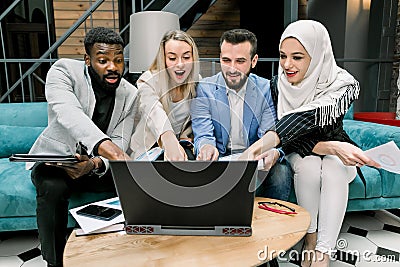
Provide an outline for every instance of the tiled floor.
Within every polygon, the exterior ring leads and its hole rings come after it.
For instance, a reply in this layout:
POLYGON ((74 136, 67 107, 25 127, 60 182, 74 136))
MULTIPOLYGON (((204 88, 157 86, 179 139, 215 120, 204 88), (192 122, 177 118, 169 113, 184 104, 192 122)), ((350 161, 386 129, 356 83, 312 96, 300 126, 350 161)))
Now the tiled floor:
MULTIPOLYGON (((377 211, 373 212, 355 212, 347 213, 345 219, 337 245, 340 250, 338 254, 337 260, 331 262, 331 267, 367 267, 380 266, 378 267, 400 266, 400 218, 386 211, 377 211)), ((0 233, 0 267, 45 267, 46 265, 40 254, 40 245, 35 231, 27 232, 0 233)), ((279 260, 279 266, 288 267, 293 267, 298 266, 295 260, 289 260, 289 255, 298 255, 297 251, 302 244, 297 244, 293 249, 292 253, 288 253, 279 260)))

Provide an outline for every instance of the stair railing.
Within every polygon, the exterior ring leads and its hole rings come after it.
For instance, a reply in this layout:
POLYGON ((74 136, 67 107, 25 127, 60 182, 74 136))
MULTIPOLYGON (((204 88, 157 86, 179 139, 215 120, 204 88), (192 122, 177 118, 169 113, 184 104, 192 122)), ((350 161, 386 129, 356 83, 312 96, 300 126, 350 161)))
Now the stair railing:
MULTIPOLYGON (((2 95, 0 99, 0 104, 5 98, 9 98, 9 96, 19 84, 21 84, 24 79, 28 76, 32 74, 43 61, 42 60, 48 58, 67 38, 98 8, 105 0, 98 0, 92 5, 91 5, 89 9, 85 11, 82 15, 53 45, 52 44, 49 48, 38 60, 34 58, 34 64, 24 73, 20 77, 10 88, 8 82, 8 77, 7 80, 7 92, 3 95, 2 95)), ((17 0, 4 12, 8 12, 13 9, 20 0, 17 0)), ((6 59, 4 50, 3 52, 4 56, 4 60, 0 60, 6 64, 14 61, 12 60, 6 59)), ((25 59, 18 59, 18 62, 30 62, 25 59)), ((2 41, 3 43, 3 37, 1 34, 2 41)), ((4 49, 4 43, 3 45, 3 51, 4 49)), ((7 76, 7 70, 6 73, 7 76)))

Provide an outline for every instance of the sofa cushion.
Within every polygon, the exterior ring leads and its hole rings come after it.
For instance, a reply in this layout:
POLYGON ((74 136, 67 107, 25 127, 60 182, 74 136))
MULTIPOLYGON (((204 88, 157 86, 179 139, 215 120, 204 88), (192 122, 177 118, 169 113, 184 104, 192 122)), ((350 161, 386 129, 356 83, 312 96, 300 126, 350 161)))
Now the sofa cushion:
POLYGON ((34 102, 30 103, 0 103, 0 125, 28 126, 38 126, 42 127, 47 126, 47 106, 48 106, 47 102, 34 102))
POLYGON ((1 217, 33 216, 36 214, 36 192, 30 178, 30 171, 25 169, 25 163, 21 162, 10 162, 7 157, 0 159, 0 213, 1 217))
POLYGON ((349 188, 349 199, 371 198, 378 197, 382 196, 382 188, 383 188, 381 175, 378 169, 365 166, 360 168, 366 181, 365 187, 362 180, 358 174, 354 180, 350 183, 349 188))
POLYGON ((400 174, 397 174, 380 169, 380 171, 382 178, 383 183, 382 194, 383 197, 399 197, 400 195, 400 174))
POLYGON ((46 128, 44 127, 40 127, 18 126, 0 125, 0 132, 2 136, 7 138, 0 138, 0 158, 8 157, 12 154, 17 153, 28 153, 33 144, 42 131, 46 128))
POLYGON ((368 122, 353 120, 343 120, 344 129, 352 140, 359 145, 360 149, 366 150, 388 142, 393 141, 400 147, 400 129, 399 127, 380 124, 368 122))
MULTIPOLYGON (((36 216, 36 190, 31 180, 30 171, 25 169, 25 163, 21 162, 11 162, 6 158, 1 158, 0 163, 0 218, 9 217, 19 217, 36 216)), ((71 198, 69 208, 76 207, 85 204, 117 196, 115 192, 84 192, 74 193, 71 198)))
POLYGON ((344 117, 344 119, 353 119, 354 115, 354 109, 353 105, 351 105, 346 113, 344 117))

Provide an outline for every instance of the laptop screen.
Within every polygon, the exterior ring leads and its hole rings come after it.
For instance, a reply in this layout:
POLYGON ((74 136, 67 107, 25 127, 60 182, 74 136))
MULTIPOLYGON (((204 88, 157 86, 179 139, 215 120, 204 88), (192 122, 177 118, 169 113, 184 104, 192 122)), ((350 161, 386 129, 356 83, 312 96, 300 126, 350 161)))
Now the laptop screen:
POLYGON ((159 225, 165 227, 177 227, 196 228, 220 226, 251 226, 257 165, 257 161, 216 161, 212 162, 202 161, 171 162, 165 161, 110 161, 110 166, 127 225, 159 225))

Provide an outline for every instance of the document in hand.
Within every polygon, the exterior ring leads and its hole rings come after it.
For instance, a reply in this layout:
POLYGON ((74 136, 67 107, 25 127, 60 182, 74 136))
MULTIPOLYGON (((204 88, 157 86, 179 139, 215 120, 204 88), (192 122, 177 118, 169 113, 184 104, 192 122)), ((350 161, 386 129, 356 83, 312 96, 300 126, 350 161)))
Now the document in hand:
POLYGON ((135 160, 142 161, 153 161, 157 159, 164 151, 162 148, 158 147, 155 147, 145 152, 136 158, 135 160))
MULTIPOLYGON (((239 160, 239 158, 242 153, 238 153, 234 154, 226 156, 221 157, 217 160, 222 161, 234 161, 239 160)), ((264 168, 264 162, 262 159, 258 161, 258 170, 263 170, 264 168)))
POLYGON ((390 172, 400 174, 400 150, 397 146, 394 141, 390 141, 390 142, 384 144, 365 151, 365 153, 368 157, 372 159, 381 165, 382 168, 390 172))

